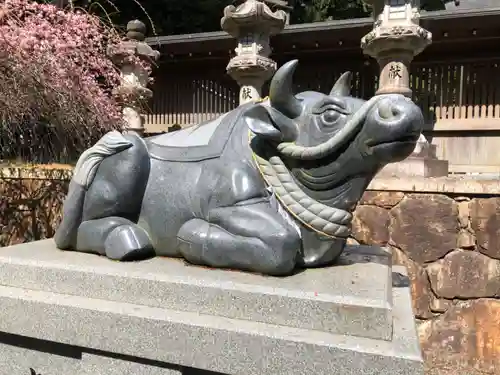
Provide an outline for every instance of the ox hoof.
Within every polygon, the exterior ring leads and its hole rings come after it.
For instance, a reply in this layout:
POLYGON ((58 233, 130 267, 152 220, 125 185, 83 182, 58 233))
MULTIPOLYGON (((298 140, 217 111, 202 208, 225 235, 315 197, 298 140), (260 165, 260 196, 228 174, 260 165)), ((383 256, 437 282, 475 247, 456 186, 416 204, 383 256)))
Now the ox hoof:
POLYGON ((298 265, 306 268, 325 267, 334 264, 338 259, 344 250, 346 243, 346 239, 340 238, 333 239, 323 236, 313 235, 309 230, 304 237, 304 240, 307 241, 308 246, 305 251, 301 251, 301 256, 298 260, 298 265))
POLYGON ((154 251, 148 234, 140 227, 133 225, 122 225, 111 231, 107 237, 105 243, 105 252, 107 257, 114 260, 125 261, 143 259, 154 256, 154 251))

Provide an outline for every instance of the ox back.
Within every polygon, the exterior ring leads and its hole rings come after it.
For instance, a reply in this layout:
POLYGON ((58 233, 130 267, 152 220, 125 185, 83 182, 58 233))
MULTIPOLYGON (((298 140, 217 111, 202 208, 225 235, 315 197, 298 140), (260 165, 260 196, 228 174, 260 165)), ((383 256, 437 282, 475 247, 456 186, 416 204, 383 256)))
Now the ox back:
POLYGON ((244 179, 251 181, 263 196, 267 195, 265 184, 254 165, 249 144, 249 129, 241 116, 249 105, 244 105, 213 120, 177 131, 145 139, 150 154, 151 171, 145 194, 138 224, 150 234, 153 245, 158 255, 178 256, 176 246, 176 236, 182 224, 193 218, 208 219, 208 209, 229 206, 235 203, 238 199, 231 190, 231 180, 238 174, 245 173, 244 179), (157 205, 161 201, 161 208, 157 205))

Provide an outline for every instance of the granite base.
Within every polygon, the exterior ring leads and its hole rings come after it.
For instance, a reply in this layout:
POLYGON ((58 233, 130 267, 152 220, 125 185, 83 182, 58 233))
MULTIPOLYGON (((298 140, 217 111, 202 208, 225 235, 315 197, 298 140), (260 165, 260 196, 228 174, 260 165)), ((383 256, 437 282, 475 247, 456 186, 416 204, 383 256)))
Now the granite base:
POLYGON ((419 141, 412 155, 405 159, 399 162, 387 164, 378 174, 379 177, 422 177, 427 178, 448 176, 449 172, 449 161, 438 159, 437 154, 437 149, 436 145, 428 143, 422 135, 424 142, 419 141))
POLYGON ((423 177, 427 178, 448 176, 449 172, 449 162, 445 160, 416 157, 409 157, 400 162, 388 164, 378 174, 379 177, 399 177, 403 176, 412 177, 423 177))
POLYGON ((382 248, 360 246, 348 248, 337 266, 307 270, 286 278, 268 277, 233 271, 215 270, 187 265, 182 260, 158 258, 132 263, 118 263, 96 255, 58 251, 51 240, 0 248, 0 374, 107 374, 209 374, 214 373, 248 375, 360 374, 423 375, 423 365, 411 307, 409 284, 393 286, 394 272, 405 273, 404 269, 392 267, 390 255, 382 248))

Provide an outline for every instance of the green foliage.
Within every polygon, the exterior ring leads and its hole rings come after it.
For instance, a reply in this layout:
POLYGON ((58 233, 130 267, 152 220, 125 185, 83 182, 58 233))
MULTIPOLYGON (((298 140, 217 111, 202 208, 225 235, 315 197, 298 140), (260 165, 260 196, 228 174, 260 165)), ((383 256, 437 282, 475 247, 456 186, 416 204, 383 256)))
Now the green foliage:
POLYGON ((292 23, 305 23, 341 19, 348 19, 366 17, 370 15, 370 9, 360 0, 304 0, 296 4, 292 13, 292 23))
POLYGON ((423 10, 424 9, 429 11, 440 10, 444 10, 445 8, 445 4, 450 2, 454 2, 456 0, 421 0, 421 5, 423 10))
MULTIPOLYGON (((316 22, 340 19, 351 19, 371 16, 371 9, 361 0, 302 0, 297 2, 292 13, 292 23, 305 23, 316 22)), ((421 0, 421 8, 428 11, 441 10, 445 9, 445 4, 456 0, 421 0)))
POLYGON ((176 0, 89 0, 87 7, 92 13, 97 14, 102 18, 110 20, 116 25, 124 27, 128 21, 138 18, 145 22, 148 27, 150 34, 163 35, 170 35, 196 33, 221 30, 220 21, 223 14, 224 7, 234 2, 231 0, 186 0, 182 1, 176 0))
MULTIPOLYGON (((137 18, 143 20, 148 26, 150 34, 163 35, 172 35, 216 31, 220 31, 220 20, 223 14, 223 10, 226 5, 243 2, 241 0, 105 0, 74 0, 74 4, 82 6, 104 19, 112 22, 120 27, 124 27, 128 21, 137 18)), ((349 19, 370 16, 371 10, 360 0, 293 0, 288 2, 294 6, 291 16, 291 23, 305 23, 341 19, 349 19)), ((437 10, 444 9, 445 4, 455 0, 421 0, 422 8, 426 10, 437 10)))

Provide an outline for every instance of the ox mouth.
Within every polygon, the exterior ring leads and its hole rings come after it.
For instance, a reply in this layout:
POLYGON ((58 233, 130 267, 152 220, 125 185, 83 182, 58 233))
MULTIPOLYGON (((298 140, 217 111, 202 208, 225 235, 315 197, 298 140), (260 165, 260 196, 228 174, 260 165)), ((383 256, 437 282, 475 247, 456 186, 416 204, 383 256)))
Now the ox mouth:
POLYGON ((401 144, 416 143, 420 137, 420 133, 418 134, 411 134, 400 137, 396 139, 387 140, 383 141, 371 142, 367 144, 368 146, 372 148, 380 146, 387 146, 395 144, 401 144))

